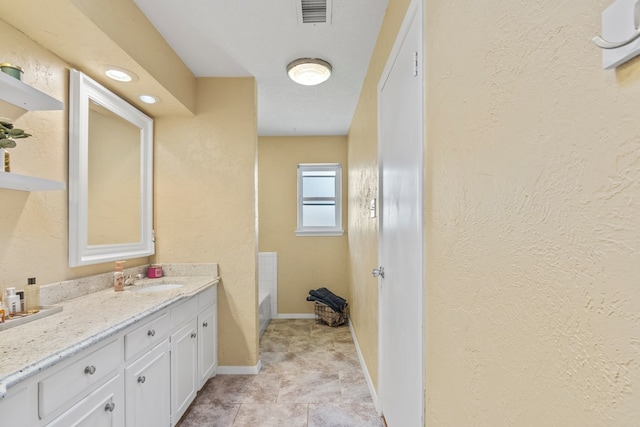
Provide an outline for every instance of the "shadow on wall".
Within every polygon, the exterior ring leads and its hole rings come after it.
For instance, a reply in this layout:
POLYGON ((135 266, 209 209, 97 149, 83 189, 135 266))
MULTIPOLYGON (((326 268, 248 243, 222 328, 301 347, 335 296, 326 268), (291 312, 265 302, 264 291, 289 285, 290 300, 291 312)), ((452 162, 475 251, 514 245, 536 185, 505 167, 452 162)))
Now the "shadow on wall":
MULTIPOLYGON (((257 352, 256 345, 249 345, 253 339, 245 334, 245 330, 255 330, 255 328, 243 328, 237 315, 242 310, 238 308, 238 304, 247 304, 251 303, 255 304, 255 300, 251 301, 235 301, 231 299, 225 289, 224 279, 221 278, 218 287, 218 319, 226 319, 223 327, 218 328, 219 334, 218 338, 219 346, 218 362, 219 366, 224 366, 229 365, 253 367, 257 362, 257 352), (245 360, 236 360, 239 354, 247 355, 245 360), (255 360, 251 360, 251 355, 253 355, 255 360)), ((223 277, 221 271, 219 276, 223 277)))

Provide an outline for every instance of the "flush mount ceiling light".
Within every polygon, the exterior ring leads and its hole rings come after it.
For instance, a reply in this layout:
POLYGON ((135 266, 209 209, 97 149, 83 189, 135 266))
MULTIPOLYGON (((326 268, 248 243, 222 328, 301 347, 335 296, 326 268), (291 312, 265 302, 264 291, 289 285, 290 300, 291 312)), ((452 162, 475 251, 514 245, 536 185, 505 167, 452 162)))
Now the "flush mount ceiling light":
POLYGON ((302 85, 311 86, 320 84, 327 80, 331 75, 332 68, 330 64, 324 60, 312 58, 303 58, 292 61, 287 67, 287 71, 290 78, 295 82, 302 85))
POLYGON ((133 73, 131 71, 127 70, 117 67, 107 67, 104 72, 107 77, 120 82, 129 82, 137 80, 137 76, 133 73))
POLYGON ((139 98, 141 101, 147 104, 154 104, 158 102, 159 100, 160 99, 156 97, 151 95, 140 95, 139 98))

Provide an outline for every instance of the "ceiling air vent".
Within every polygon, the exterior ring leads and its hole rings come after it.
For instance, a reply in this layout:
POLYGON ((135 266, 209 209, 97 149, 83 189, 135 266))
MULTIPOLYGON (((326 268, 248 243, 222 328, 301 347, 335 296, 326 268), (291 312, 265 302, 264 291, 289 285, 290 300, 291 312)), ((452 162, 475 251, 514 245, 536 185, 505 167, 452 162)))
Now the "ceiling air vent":
POLYGON ((299 17, 299 22, 306 24, 331 23, 331 0, 300 0, 299 17))

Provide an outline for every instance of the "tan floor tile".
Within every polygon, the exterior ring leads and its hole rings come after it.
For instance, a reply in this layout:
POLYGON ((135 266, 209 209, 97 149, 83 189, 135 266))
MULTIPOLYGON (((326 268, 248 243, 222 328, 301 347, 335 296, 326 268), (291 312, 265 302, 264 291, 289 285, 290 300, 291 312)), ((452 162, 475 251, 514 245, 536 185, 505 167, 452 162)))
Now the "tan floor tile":
POLYGON ((240 407, 240 404, 220 404, 218 405, 193 405, 188 411, 177 426, 178 427, 203 427, 207 426, 224 427, 231 427, 240 407))
POLYGON ((267 374, 260 375, 232 375, 218 376, 223 378, 212 387, 208 387, 206 391, 202 393, 202 401, 213 404, 252 403, 276 403, 277 398, 280 388, 282 379, 281 375, 267 374))
POLYGON ((348 326, 333 327, 317 324, 314 319, 273 319, 260 340, 260 358, 263 368, 257 376, 220 375, 211 379, 200 392, 179 427, 211 426, 234 427, 295 427, 299 426, 328 427, 336 426, 361 427, 376 427, 381 425, 371 399, 365 377, 361 369, 348 326))
POLYGON ((306 427, 308 420, 308 405, 304 404, 242 404, 232 427, 306 427))
POLYGON ((346 403, 342 404, 309 404, 309 418, 308 427, 382 427, 383 425, 381 420, 377 413, 373 404, 351 404, 346 403))
POLYGON ((307 374, 287 375, 283 375, 280 391, 278 395, 278 403, 327 403, 334 402, 341 399, 341 395, 340 382, 338 374, 312 373, 307 374))

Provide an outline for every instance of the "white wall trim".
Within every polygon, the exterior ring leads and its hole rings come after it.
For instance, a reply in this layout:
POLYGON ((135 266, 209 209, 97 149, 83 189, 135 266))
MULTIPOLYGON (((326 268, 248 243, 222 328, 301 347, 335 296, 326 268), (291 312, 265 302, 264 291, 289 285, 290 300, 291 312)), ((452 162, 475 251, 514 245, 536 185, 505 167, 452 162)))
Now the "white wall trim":
POLYGON ((376 391, 362 353, 354 330, 351 322, 350 318, 348 323, 352 338, 355 345, 359 361, 364 374, 369 391, 378 415, 382 416, 381 407, 380 409, 379 400, 376 391))
POLYGON ((216 372, 217 375, 256 375, 260 372, 262 363, 260 359, 255 366, 218 366, 216 372))
POLYGON ((286 313, 282 314, 278 313, 276 317, 278 319, 315 319, 315 314, 313 313, 286 313))

